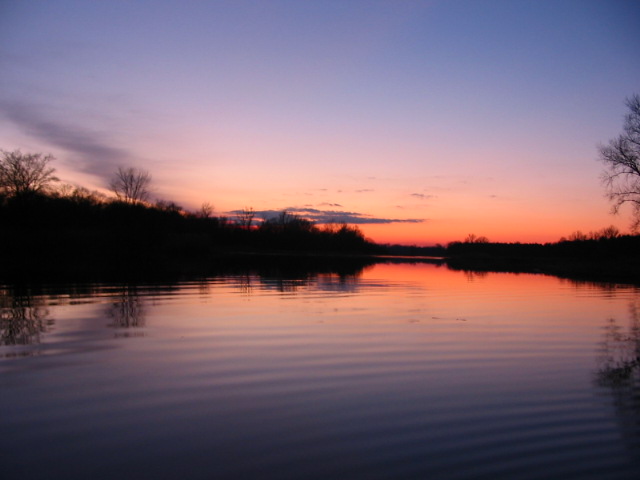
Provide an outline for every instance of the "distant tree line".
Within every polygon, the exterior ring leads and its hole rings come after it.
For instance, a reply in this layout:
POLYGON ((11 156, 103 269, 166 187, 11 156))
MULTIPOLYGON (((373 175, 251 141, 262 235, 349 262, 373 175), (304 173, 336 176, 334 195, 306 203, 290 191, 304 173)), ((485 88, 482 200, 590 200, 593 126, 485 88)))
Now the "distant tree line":
POLYGON ((559 257, 568 256, 580 256, 585 253, 600 254, 609 253, 607 254, 638 256, 635 249, 619 249, 626 244, 640 246, 640 235, 624 235, 614 225, 586 233, 575 231, 567 237, 561 237, 558 242, 552 242, 543 244, 537 243, 519 243, 490 242, 487 237, 470 234, 462 241, 455 241, 448 244, 446 250, 448 255, 482 255, 515 254, 527 256, 544 256, 555 255, 559 257))
MULTIPOLYGON (((64 269, 73 264, 74 268, 89 271, 102 268, 127 269, 153 268, 173 263, 178 271, 186 265, 202 265, 232 254, 286 254, 380 254, 448 257, 449 266, 490 268, 535 270, 541 265, 574 263, 571 268, 601 267, 603 262, 625 265, 624 271, 636 279, 640 270, 640 236, 623 235, 613 226, 585 234, 578 230, 554 244, 491 243, 487 237, 470 234, 463 240, 433 247, 378 245, 367 239, 358 227, 342 223, 320 225, 284 210, 274 217, 256 220, 256 211, 247 206, 233 217, 215 216, 211 203, 203 203, 197 212, 189 212, 173 201, 161 200, 150 201, 151 175, 145 170, 132 167, 118 167, 109 185, 114 197, 62 182, 55 175, 52 155, 0 151, 0 272, 64 269)), ((638 173, 637 136, 640 101, 634 97, 625 135, 600 150, 612 165, 608 184, 610 198, 616 199, 618 208, 625 203, 638 204, 636 170, 638 173), (618 157, 626 163, 620 165, 612 163, 618 157)))
POLYGON ((111 197, 82 187, 60 183, 51 164, 53 157, 40 154, 24 154, 18 151, 1 153, 0 164, 0 266, 64 268, 70 261, 89 270, 99 264, 131 268, 169 262, 205 262, 230 252, 278 252, 360 254, 380 253, 380 247, 366 239, 358 227, 345 224, 316 225, 308 220, 285 211, 273 218, 266 219, 256 224, 253 208, 247 208, 236 218, 213 215, 213 207, 206 202, 198 212, 188 212, 174 202, 163 200, 150 201, 149 191, 151 176, 144 170, 133 168, 118 168, 110 185, 115 196, 111 197))
POLYGON ((478 237, 469 237, 464 241, 451 242, 446 248, 447 264, 450 268, 473 271, 497 271, 546 273, 573 278, 640 283, 640 235, 623 235, 613 226, 585 234, 578 231, 556 242, 542 244, 538 243, 505 243, 485 241, 468 241, 478 237))

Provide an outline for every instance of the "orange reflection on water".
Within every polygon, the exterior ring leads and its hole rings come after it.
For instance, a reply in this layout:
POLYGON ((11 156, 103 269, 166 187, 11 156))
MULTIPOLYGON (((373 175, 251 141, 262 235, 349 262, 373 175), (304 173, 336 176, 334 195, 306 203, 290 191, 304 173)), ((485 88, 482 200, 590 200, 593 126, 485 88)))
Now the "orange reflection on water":
POLYGON ((403 296, 400 286, 412 285, 414 290, 418 288, 434 310, 448 312, 447 317, 464 318, 484 318, 494 323, 499 317, 501 323, 523 323, 527 320, 535 320, 529 324, 534 329, 551 325, 557 328, 559 324, 584 324, 585 320, 594 325, 600 325, 603 317, 622 314, 616 309, 612 310, 612 305, 602 301, 602 297, 607 295, 611 286, 577 282, 543 274, 458 271, 449 269, 445 266, 425 263, 401 264, 380 264, 363 272, 361 281, 385 281, 398 287, 398 294, 387 297, 388 302, 397 302, 397 295, 403 296))
MULTIPOLYGON (((364 464, 351 465, 351 459, 366 459, 360 478, 432 478, 433 465, 440 465, 442 474, 466 478, 471 470, 488 472, 487 478, 502 477, 506 460, 518 467, 513 477, 566 478, 567 458, 596 458, 600 472, 637 453, 637 403, 624 402, 616 382, 615 403, 595 398, 590 377, 606 325, 604 381, 635 361, 637 337, 616 327, 629 319, 629 300, 637 300, 638 289, 580 284, 542 275, 497 273, 472 274, 427 264, 378 264, 355 276, 305 273, 232 275, 167 286, 97 288, 73 297, 42 295, 28 304, 48 308, 56 327, 43 332, 39 358, 5 358, 0 364, 4 388, 0 401, 0 430, 7 432, 4 450, 11 479, 36 469, 39 478, 69 478, 68 464, 82 479, 104 468, 109 477, 125 478, 128 472, 146 471, 177 478, 186 466, 219 477, 218 469, 227 462, 227 478, 317 478, 350 478, 364 464), (121 470, 107 470, 115 457, 121 470), (628 449, 616 439, 630 439, 628 449), (406 476, 405 464, 416 465, 406 476)), ((3 311, 6 329, 26 318, 3 311)), ((15 305, 13 292, 6 291, 4 309, 15 305)), ((628 462, 634 474, 636 463, 628 462)))

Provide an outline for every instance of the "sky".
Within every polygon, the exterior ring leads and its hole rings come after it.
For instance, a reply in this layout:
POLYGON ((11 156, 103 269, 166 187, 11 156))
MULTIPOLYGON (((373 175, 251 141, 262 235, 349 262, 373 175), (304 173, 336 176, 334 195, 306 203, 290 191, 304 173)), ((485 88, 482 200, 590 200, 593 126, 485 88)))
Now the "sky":
POLYGON ((0 150, 53 153, 58 176, 66 182, 105 192, 118 165, 140 167, 151 172, 153 198, 173 201, 193 212, 207 201, 219 216, 250 207, 263 216, 285 209, 320 222, 335 220, 357 225, 376 242, 427 245, 464 239, 470 232, 500 242, 548 242, 579 230, 586 232, 612 225, 628 232, 629 211, 613 217, 599 179, 603 166, 598 160, 598 146, 622 133, 626 98, 640 91, 640 3, 636 1, 503 0, 391 1, 332 0, 188 1, 0 0, 0 150))

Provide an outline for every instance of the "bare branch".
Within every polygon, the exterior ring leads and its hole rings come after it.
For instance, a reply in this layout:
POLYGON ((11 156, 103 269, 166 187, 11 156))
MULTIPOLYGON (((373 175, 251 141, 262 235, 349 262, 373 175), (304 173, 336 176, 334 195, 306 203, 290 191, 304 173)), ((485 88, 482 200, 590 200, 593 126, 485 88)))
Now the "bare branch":
POLYGON ((2 158, 0 158, 0 190, 11 196, 19 196, 29 194, 46 192, 50 188, 52 183, 60 180, 54 175, 55 169, 49 167, 49 163, 55 159, 52 155, 44 155, 40 153, 34 154, 23 154, 19 149, 12 152, 0 150, 2 154, 2 158))
POLYGON ((237 214, 238 221, 241 226, 246 229, 250 231, 255 215, 255 210, 251 207, 245 207, 242 211, 237 214))
POLYGON ((145 202, 149 199, 149 188, 151 181, 151 175, 145 170, 132 167, 125 168, 120 166, 110 184, 110 188, 115 194, 118 200, 126 203, 133 204, 145 202))
POLYGON ((633 217, 632 230, 636 230, 640 225, 640 95, 636 94, 626 100, 626 104, 629 109, 624 121, 623 133, 614 139, 610 140, 608 144, 599 147, 599 153, 600 161, 604 163, 605 169, 601 176, 601 180, 606 189, 606 197, 613 202, 612 213, 618 213, 623 204, 631 204, 633 217))

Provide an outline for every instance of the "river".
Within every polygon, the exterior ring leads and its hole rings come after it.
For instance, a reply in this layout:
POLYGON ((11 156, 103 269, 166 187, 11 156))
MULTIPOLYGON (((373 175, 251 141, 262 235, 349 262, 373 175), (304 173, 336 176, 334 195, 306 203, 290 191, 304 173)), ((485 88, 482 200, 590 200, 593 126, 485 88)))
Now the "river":
POLYGON ((171 282, 16 285, 0 286, 0 462, 3 479, 232 479, 245 478, 268 479, 632 479, 640 469, 640 288, 629 285, 576 282, 543 275, 452 271, 440 265, 380 263, 349 273, 234 273, 171 282))

